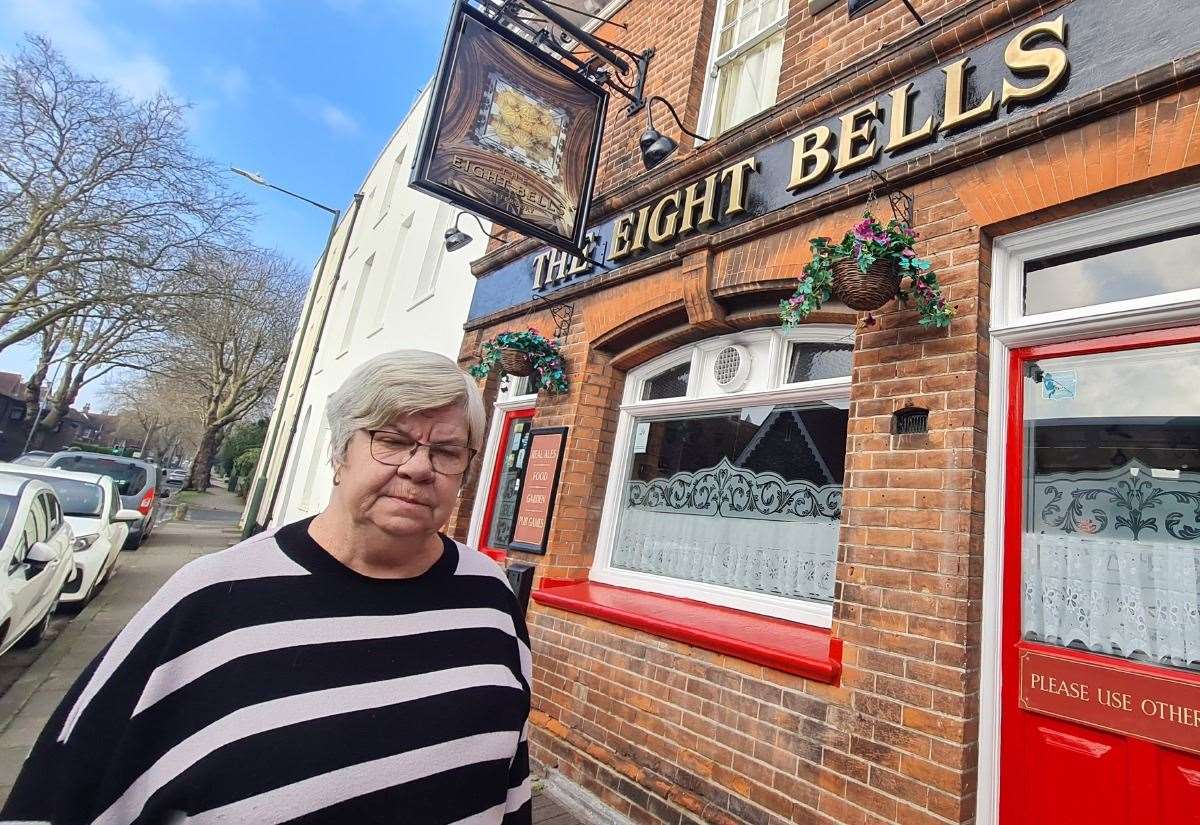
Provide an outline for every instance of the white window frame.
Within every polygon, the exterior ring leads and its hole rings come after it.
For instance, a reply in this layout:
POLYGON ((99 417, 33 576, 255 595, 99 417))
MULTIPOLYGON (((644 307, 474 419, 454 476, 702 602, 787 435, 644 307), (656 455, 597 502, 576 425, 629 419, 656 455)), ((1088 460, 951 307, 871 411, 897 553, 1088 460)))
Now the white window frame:
POLYGON ((536 405, 537 392, 518 395, 513 391, 515 382, 509 381, 502 387, 494 404, 482 457, 478 484, 474 499, 468 531, 468 544, 473 547, 481 547, 483 522, 488 501, 492 492, 490 487, 498 458, 497 453, 500 440, 504 435, 501 431, 506 413, 515 410, 533 409, 536 405))
POLYGON ((789 384, 782 383, 791 341, 813 342, 852 342, 853 328, 834 325, 804 325, 790 330, 772 329, 711 338, 658 357, 628 373, 614 443, 594 561, 589 577, 592 581, 670 596, 686 598, 824 628, 832 625, 832 604, 827 604, 745 591, 729 587, 616 568, 610 564, 631 457, 631 445, 637 421, 650 416, 705 413, 747 407, 820 401, 850 403, 851 376, 789 384), (753 391, 703 394, 699 373, 706 354, 731 342, 761 341, 768 337, 767 388, 753 391), (639 401, 645 379, 691 359, 687 396, 650 401, 639 401))
MULTIPOLYGON (((705 75, 705 83, 701 101, 697 132, 711 140, 719 135, 712 133, 715 119, 716 101, 719 82, 720 69, 743 55, 774 35, 786 29, 790 3, 794 0, 781 0, 781 18, 752 37, 723 54, 718 52, 721 30, 724 24, 725 0, 718 0, 705 75)), ((695 140, 696 145, 702 145, 707 140, 695 140)), ((776 102, 778 102, 778 93, 776 89, 776 102)), ((736 128, 737 123, 729 128, 736 128)))
POLYGON ((1000 730, 1002 715, 1001 678, 1001 646, 1003 613, 1005 456, 1008 416, 1009 365, 1012 350, 1029 346, 1164 328, 1200 322, 1200 288, 1031 315, 1023 314, 1024 265, 1027 261, 1053 255, 1069 254, 1200 224, 1200 186, 1191 186, 1014 233, 993 240, 990 316, 993 320, 989 352, 989 391, 985 489, 982 654, 981 660, 979 750, 976 822, 980 825, 995 825, 999 820, 1000 730))

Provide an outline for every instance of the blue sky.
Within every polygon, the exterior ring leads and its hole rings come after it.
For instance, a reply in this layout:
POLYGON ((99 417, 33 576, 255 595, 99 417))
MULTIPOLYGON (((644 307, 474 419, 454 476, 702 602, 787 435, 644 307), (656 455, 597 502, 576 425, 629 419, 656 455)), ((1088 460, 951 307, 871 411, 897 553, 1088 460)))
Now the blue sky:
MULTIPOLYGON (((19 45, 24 32, 44 33, 77 69, 110 81, 136 99, 161 88, 189 104, 193 140, 199 151, 224 166, 235 165, 262 173, 269 181, 331 206, 344 207, 382 147, 434 71, 450 7, 449 0, 0 0, 0 50, 6 55, 19 45)), ((320 253, 329 226, 326 213, 231 175, 231 183, 255 202, 260 217, 253 235, 260 245, 279 249, 309 270, 320 253)), ((0 352, 0 370, 29 374, 33 359, 27 351, 0 352)), ((81 399, 103 407, 100 389, 94 387, 81 399)))

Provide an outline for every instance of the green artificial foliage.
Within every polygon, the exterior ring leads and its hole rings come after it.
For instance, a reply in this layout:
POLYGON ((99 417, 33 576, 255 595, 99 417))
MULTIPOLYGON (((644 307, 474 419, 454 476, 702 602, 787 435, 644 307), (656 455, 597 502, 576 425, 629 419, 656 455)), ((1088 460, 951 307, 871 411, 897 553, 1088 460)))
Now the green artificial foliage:
POLYGON ((568 388, 565 372, 565 366, 557 340, 547 339, 531 327, 526 331, 508 331, 499 333, 492 339, 483 343, 481 347, 480 363, 469 368, 469 373, 479 380, 500 368, 501 349, 515 349, 529 354, 537 379, 538 389, 544 389, 553 394, 566 393, 568 388))
POLYGON ((894 219, 883 225, 869 212, 865 212, 863 219, 835 245, 829 237, 817 237, 810 240, 812 259, 804 268, 792 297, 780 301, 780 317, 785 326, 794 326, 833 298, 833 263, 852 259, 863 273, 879 260, 896 263, 902 278, 907 277, 908 285, 902 284, 898 297, 903 305, 912 300, 919 313, 921 326, 947 327, 955 312, 942 296, 940 285, 929 261, 917 257, 913 247, 920 235, 905 222, 894 219))

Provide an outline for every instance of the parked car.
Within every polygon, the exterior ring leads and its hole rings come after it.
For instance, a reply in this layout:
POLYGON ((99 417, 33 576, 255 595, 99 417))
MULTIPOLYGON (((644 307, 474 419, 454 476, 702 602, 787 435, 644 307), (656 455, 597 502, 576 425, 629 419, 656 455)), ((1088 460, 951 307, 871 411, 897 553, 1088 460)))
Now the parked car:
POLYGON ((44 466, 53 453, 48 451, 29 451, 14 459, 12 463, 30 466, 44 466))
POLYGON ((182 468, 174 468, 167 471, 166 478, 167 485, 181 486, 187 481, 188 471, 182 468))
POLYGON ((0 654, 14 645, 32 646, 42 638, 73 566, 70 561, 73 530, 65 518, 53 488, 38 480, 0 475, 0 614, 0 654))
POLYGON ((122 549, 135 550, 149 538, 157 522, 160 500, 169 497, 161 471, 156 465, 142 460, 113 455, 80 451, 61 451, 54 454, 47 462, 46 466, 65 470, 106 475, 112 478, 117 486, 123 508, 136 509, 142 514, 141 520, 129 523, 130 532, 122 549))
POLYGON ((110 476, 91 473, 80 473, 50 468, 36 468, 0 462, 0 474, 37 480, 50 485, 55 491, 64 515, 74 534, 71 547, 74 568, 64 587, 61 599, 64 603, 86 604, 113 573, 117 565, 120 551, 129 533, 129 523, 141 521, 142 515, 138 510, 123 507, 116 484, 110 476))

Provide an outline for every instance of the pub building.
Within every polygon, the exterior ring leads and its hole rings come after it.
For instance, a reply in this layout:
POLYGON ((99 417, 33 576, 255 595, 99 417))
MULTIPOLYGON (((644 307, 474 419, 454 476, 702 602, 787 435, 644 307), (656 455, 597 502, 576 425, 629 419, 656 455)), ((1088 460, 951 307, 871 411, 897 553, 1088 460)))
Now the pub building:
POLYGON ((652 99, 653 134, 638 147, 647 119, 614 99, 606 111, 584 257, 508 232, 472 264, 476 282, 459 363, 477 365, 483 344, 501 332, 534 329, 560 343, 566 391, 536 390, 539 379, 493 371, 481 381, 491 416, 486 448, 468 477, 450 532, 534 574, 527 616, 535 659, 530 754, 547 790, 595 822, 770 824, 789 823, 1185 823, 1200 809, 1200 5, 1190 0, 912 0, 921 25, 902 1, 631 0, 609 4, 595 33, 636 53, 653 46, 645 92, 670 102, 691 137, 652 99), (833 299, 795 325, 781 324, 780 302, 793 294, 817 236, 841 239, 869 209, 882 221, 909 214, 919 235, 914 254, 929 261, 953 314, 948 326, 924 325, 911 301, 860 313, 833 299))

